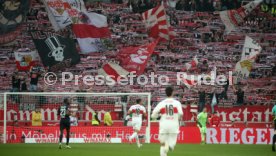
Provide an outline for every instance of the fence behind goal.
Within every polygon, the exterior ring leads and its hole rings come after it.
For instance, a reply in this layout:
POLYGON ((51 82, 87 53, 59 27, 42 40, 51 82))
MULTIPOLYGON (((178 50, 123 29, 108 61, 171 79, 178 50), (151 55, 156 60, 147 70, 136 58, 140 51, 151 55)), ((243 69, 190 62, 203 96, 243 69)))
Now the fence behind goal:
POLYGON ((136 103, 136 99, 142 99, 143 103, 147 110, 147 120, 144 120, 142 126, 139 136, 142 142, 150 143, 150 113, 151 107, 150 103, 151 95, 150 93, 94 93, 72 92, 61 92, 57 93, 51 92, 25 92, 15 93, 17 92, 3 93, 3 108, 1 112, 2 116, 0 118, 1 121, 0 128, 3 143, 57 143, 59 136, 59 121, 58 110, 64 99, 69 99, 70 103, 70 109, 72 121, 71 125, 70 140, 71 143, 124 143, 128 141, 128 137, 132 134, 131 119, 127 114, 127 111, 131 105, 136 103), (104 124, 104 117, 110 115, 114 124, 110 126, 104 124), (76 116, 77 122, 74 119, 76 116))

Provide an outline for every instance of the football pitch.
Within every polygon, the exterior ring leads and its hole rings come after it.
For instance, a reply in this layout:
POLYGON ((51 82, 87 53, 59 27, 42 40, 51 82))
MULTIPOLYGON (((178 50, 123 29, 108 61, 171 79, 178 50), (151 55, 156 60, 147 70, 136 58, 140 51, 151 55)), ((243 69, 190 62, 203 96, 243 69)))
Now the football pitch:
MULTIPOLYGON (((72 149, 58 149, 58 144, 0 144, 0 152, 2 156, 159 156, 159 144, 144 144, 139 150, 135 144, 71 144, 72 149)), ((167 156, 275 156, 276 153, 271 151, 271 145, 215 145, 183 144, 178 144, 173 152, 169 152, 167 156)))

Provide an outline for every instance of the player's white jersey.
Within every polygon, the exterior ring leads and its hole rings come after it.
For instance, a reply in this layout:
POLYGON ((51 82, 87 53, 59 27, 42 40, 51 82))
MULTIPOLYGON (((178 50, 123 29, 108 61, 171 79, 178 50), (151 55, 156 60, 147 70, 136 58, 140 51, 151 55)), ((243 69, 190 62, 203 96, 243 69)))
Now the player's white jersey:
POLYGON ((183 114, 182 107, 180 102, 172 98, 166 98, 166 99, 160 102, 154 109, 152 114, 152 118, 156 118, 160 115, 161 117, 159 123, 159 133, 179 133, 179 120, 180 118, 183 114))
POLYGON ((146 110, 145 107, 139 104, 135 104, 137 105, 132 105, 129 110, 131 113, 132 111, 132 121, 142 122, 142 117, 145 112, 146 114, 146 110))

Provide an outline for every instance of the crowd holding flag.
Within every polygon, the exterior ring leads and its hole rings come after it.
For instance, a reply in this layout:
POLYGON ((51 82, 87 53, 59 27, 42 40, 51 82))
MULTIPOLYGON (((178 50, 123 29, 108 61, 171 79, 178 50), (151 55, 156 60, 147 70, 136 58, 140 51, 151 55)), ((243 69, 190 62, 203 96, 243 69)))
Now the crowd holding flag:
POLYGON ((118 59, 120 62, 122 67, 128 71, 130 72, 134 72, 135 71, 137 75, 141 75, 146 67, 147 63, 151 56, 158 42, 158 40, 156 40, 146 45, 142 45, 137 47, 126 47, 122 49, 121 50, 118 55, 118 59))
POLYGON ((92 52, 100 52, 108 50, 105 46, 105 45, 103 40, 106 38, 110 38, 111 34, 111 33, 108 27, 107 20, 106 16, 100 14, 94 13, 83 13, 79 22, 72 25, 72 29, 77 39, 80 46, 81 52, 82 53, 86 54, 92 52))
POLYGON ((49 19, 55 31, 58 31, 74 23, 77 23, 81 12, 86 12, 86 9, 83 1, 81 0, 43 0, 46 10, 48 14, 49 19))
POLYGON ((254 0, 243 6, 237 9, 232 10, 228 10, 222 11, 220 13, 220 17, 225 26, 225 29, 226 33, 230 33, 232 31, 237 29, 238 25, 242 23, 243 22, 245 17, 251 13, 263 0, 254 0))
POLYGON ((76 48, 75 43, 72 38, 65 38, 61 36, 55 35, 53 36, 49 36, 44 38, 36 39, 38 38, 33 38, 33 40, 37 49, 41 59, 44 66, 48 67, 50 71, 58 71, 76 64, 80 62, 80 57, 78 53, 76 48))
POLYGON ((111 34, 108 27, 107 20, 106 16, 95 13, 89 13, 85 7, 83 0, 44 0, 44 4, 45 4, 49 19, 52 24, 53 28, 57 31, 63 29, 68 26, 72 24, 72 29, 78 41, 80 47, 81 53, 86 54, 92 52, 101 52, 107 50, 104 43, 104 39, 110 38, 111 34))
POLYGON ((173 38, 175 34, 173 33, 172 29, 169 24, 167 20, 165 9, 163 5, 161 5, 142 13, 142 15, 143 21, 148 29, 149 29, 149 36, 156 39, 160 37, 161 41, 165 40, 169 40, 173 38))
POLYGON ((189 71, 191 69, 193 69, 197 67, 198 63, 198 60, 196 55, 191 62, 185 63, 186 70, 189 71))
POLYGON ((234 74, 235 72, 236 78, 234 79, 234 83, 238 83, 240 80, 248 78, 253 65, 257 56, 261 51, 262 49, 260 45, 254 40, 248 36, 246 36, 245 41, 242 52, 241 59, 237 64, 236 63, 234 74))
POLYGON ((115 63, 111 62, 108 63, 104 65, 103 66, 103 67, 98 70, 98 75, 101 75, 105 77, 105 78, 109 77, 116 81, 120 79, 117 78, 121 77, 126 76, 130 73, 128 71, 123 68, 119 65, 115 63))
POLYGON ((187 73, 183 73, 179 79, 179 81, 183 84, 189 89, 198 84, 198 76, 196 75, 188 75, 187 73))

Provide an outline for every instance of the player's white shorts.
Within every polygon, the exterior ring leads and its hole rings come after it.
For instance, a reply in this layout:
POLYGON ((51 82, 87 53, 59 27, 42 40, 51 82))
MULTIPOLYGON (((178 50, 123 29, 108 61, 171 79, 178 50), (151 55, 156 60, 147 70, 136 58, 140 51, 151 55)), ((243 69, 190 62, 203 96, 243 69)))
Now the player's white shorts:
POLYGON ((176 133, 159 133, 159 137, 158 138, 161 144, 162 143, 168 143, 169 147, 173 149, 175 146, 177 142, 177 140, 178 134, 176 133))
POLYGON ((134 130, 140 131, 141 130, 142 122, 140 121, 132 121, 132 126, 134 130))

